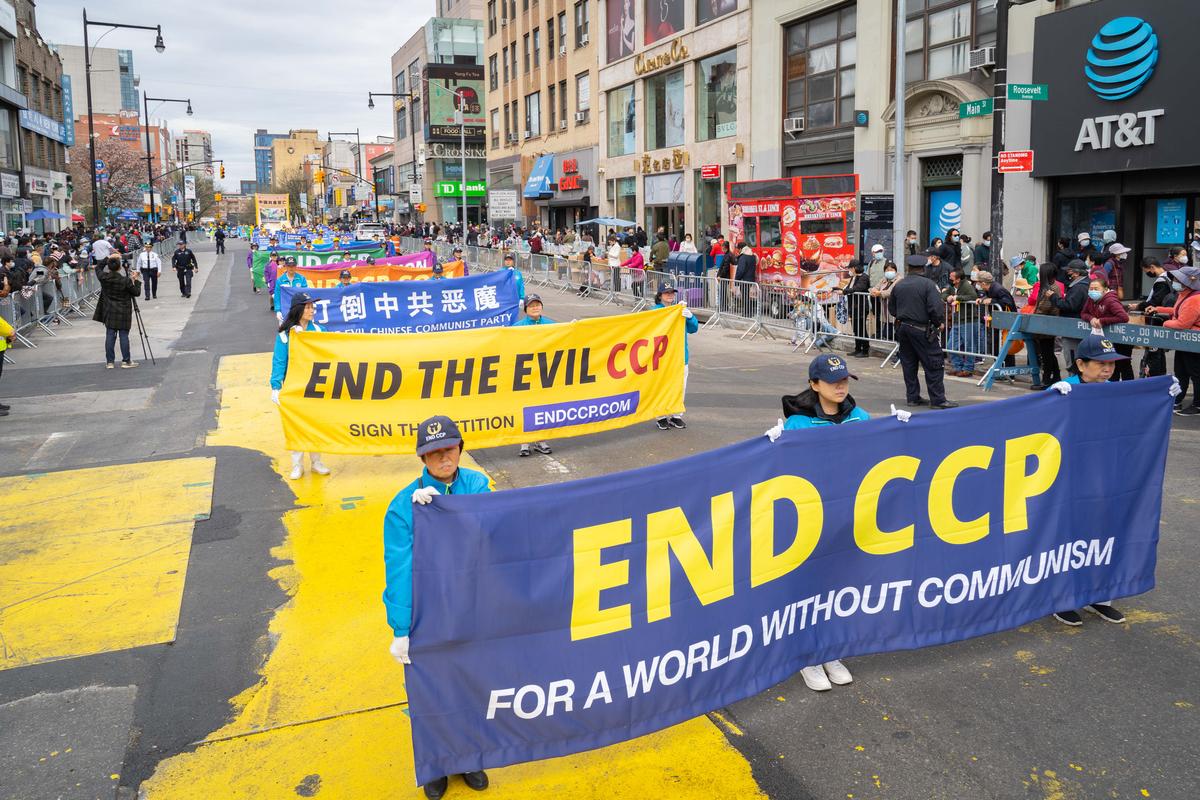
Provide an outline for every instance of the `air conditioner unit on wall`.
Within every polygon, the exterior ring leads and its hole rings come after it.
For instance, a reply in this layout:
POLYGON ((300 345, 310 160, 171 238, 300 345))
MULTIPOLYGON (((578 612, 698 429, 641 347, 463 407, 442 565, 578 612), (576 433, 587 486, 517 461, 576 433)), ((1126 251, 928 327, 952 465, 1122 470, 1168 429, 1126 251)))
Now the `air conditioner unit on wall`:
POLYGON ((506 27, 508 24, 508 18, 504 17, 500 18, 500 23, 501 27, 506 27))
POLYGON ((568 125, 567 119, 563 119, 560 123, 560 130, 566 130, 568 125))
POLYGON ((581 124, 586 122, 588 118, 588 111, 578 111, 575 115, 575 122, 581 124))
POLYGON ((590 39, 588 33, 584 33, 581 38, 580 43, 581 41, 581 46, 586 46, 590 43, 590 39))
POLYGON ((567 49, 565 44, 561 44, 559 50, 559 55, 561 56, 565 56, 567 52, 567 49))
POLYGON ((803 132, 805 128, 805 119, 803 115, 798 115, 784 118, 783 123, 783 130, 785 134, 794 135, 803 132))
POLYGON ((532 138, 532 132, 528 129, 526 129, 524 133, 524 137, 527 139, 532 138))
POLYGON ((507 134, 507 141, 510 143, 518 143, 518 136, 515 134, 507 134))
POLYGON ((969 69, 979 69, 995 66, 995 47, 990 46, 976 49, 969 51, 968 64, 969 69))

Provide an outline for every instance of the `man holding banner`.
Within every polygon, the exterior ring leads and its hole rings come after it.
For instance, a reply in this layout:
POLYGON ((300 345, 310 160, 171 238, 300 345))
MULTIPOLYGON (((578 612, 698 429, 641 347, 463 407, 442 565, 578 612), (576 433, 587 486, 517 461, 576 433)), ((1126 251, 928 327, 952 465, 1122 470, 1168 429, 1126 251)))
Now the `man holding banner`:
MULTIPOLYGON (((699 329, 699 323, 692 312, 685 303, 681 307, 685 323, 683 387, 682 396, 685 398, 688 375, 689 350, 687 336, 696 333, 699 329)), ((655 303, 649 309, 661 309, 675 304, 677 296, 675 286, 668 281, 663 281, 655 298, 655 303)), ((684 429, 686 425, 681 414, 676 414, 658 418, 656 424, 659 430, 667 430, 671 428, 684 429)))
MULTIPOLYGON (((384 527, 384 549, 386 584, 383 600, 394 636, 389 652, 402 665, 410 664, 409 633, 412 621, 413 591, 412 558, 412 505, 429 505, 435 496, 481 494, 492 491, 488 477, 482 472, 459 466, 465 442, 456 423, 447 416, 433 416, 419 424, 416 453, 425 465, 421 475, 397 494, 386 511, 384 527)), ((435 800, 442 797, 448 786, 448 776, 442 776, 424 784, 425 797, 435 800)), ((488 787, 488 777, 483 770, 465 772, 462 777, 469 788, 480 791, 488 787)))
MULTIPOLYGON (((543 315, 543 302, 538 294, 529 294, 524 301, 525 317, 513 323, 514 326, 522 326, 554 324, 554 320, 543 315)), ((542 454, 548 455, 553 452, 547 441, 538 441, 533 444, 533 449, 542 454)), ((520 446, 519 457, 527 457, 531 455, 530 444, 524 443, 520 446)))

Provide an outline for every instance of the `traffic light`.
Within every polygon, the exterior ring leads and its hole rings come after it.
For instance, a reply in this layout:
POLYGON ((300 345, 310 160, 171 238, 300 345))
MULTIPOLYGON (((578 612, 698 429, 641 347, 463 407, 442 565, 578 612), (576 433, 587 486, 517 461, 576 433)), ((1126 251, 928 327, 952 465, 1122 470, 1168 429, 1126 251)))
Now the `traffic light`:
POLYGON ((315 174, 315 182, 324 184, 325 180, 325 174, 324 170, 318 169, 315 174))
POLYGON ((222 194, 221 192, 218 192, 214 193, 214 198, 215 202, 221 202, 222 200, 222 194))
POLYGON ((427 209, 426 203, 417 203, 416 206, 416 210, 421 213, 424 213, 427 209))
POLYGON ((221 179, 225 179, 225 168, 223 164, 223 162, 220 166, 220 177, 221 179))

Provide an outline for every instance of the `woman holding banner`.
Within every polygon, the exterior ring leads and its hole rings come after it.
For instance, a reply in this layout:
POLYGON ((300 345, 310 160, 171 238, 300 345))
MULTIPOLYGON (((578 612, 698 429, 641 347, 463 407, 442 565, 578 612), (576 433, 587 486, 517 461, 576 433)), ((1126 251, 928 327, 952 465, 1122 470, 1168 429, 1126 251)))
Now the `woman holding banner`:
POLYGON ((283 287, 308 288, 307 279, 296 271, 297 262, 294 256, 287 256, 284 262, 284 273, 276 278, 273 294, 273 307, 279 320, 283 321, 282 292, 283 287))
MULTIPOLYGON (((287 372, 289 356, 289 338, 295 331, 324 331, 313 320, 315 309, 313 298, 308 293, 300 292, 293 296, 291 305, 280 326, 274 347, 270 383, 272 391, 270 400, 280 406, 280 394, 287 372)), ((303 452, 293 451, 291 455, 292 461, 292 469, 289 476, 291 480, 299 480, 303 474, 303 452)), ((319 475, 327 475, 331 472, 323 463, 320 452, 309 452, 312 471, 319 475)))

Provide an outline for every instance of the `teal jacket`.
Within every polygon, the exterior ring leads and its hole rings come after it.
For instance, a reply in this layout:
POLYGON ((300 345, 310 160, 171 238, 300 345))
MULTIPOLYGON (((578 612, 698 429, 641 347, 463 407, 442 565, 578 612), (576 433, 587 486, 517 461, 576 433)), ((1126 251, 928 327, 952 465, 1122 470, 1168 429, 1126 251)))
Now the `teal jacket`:
POLYGON ((519 297, 522 301, 526 296, 525 282, 524 280, 523 273, 516 267, 511 268, 514 275, 519 297))
POLYGON ((308 287, 308 283, 304 276, 297 272, 294 278, 289 278, 285 271, 280 271, 276 279, 274 294, 274 305, 277 312, 286 316, 288 309, 282 307, 282 288, 285 286, 298 287, 308 287))
MULTIPOLYGON (((424 468, 420 477, 401 490, 390 503, 384 520, 384 552, 386 587, 382 597, 386 609, 388 622, 397 637, 409 636, 412 613, 412 547, 413 543, 412 520, 412 495, 417 488, 432 486, 442 494, 456 495, 489 493, 491 489, 490 481, 484 473, 461 466, 454 480, 449 486, 435 479, 424 468)), ((425 535, 438 535, 427 531, 425 535)))
MULTIPOLYGON (((694 315, 685 319, 685 329, 687 334, 693 334, 699 331, 699 321, 694 315)), ((690 356, 687 338, 685 335, 685 339, 684 360, 686 366, 689 362, 690 356)), ((666 307, 663 303, 658 303, 651 306, 649 306, 647 310, 661 309, 666 307)))
POLYGON ((866 421, 870 419, 869 414, 857 406, 852 396, 848 395, 842 403, 837 416, 832 418, 823 415, 819 410, 819 400, 813 389, 808 389, 796 395, 782 397, 783 410, 786 418, 784 425, 784 430, 794 430, 866 421))
POLYGON ((525 326, 541 324, 556 324, 556 321, 543 316, 536 321, 526 316, 511 324, 514 326, 525 326))
MULTIPOLYGON (((287 373, 289 353, 288 346, 289 332, 279 332, 275 341, 272 362, 272 369, 270 381, 271 388, 277 390, 281 389, 287 373)), ((322 327, 311 321, 305 330, 312 331, 324 331, 322 327)))

